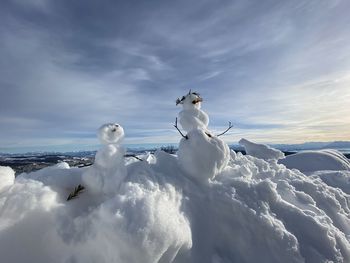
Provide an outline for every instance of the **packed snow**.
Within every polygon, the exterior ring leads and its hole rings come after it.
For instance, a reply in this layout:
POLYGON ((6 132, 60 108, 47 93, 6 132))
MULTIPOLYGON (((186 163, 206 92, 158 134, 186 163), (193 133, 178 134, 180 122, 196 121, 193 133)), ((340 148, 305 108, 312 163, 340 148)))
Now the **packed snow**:
POLYGON ((283 158, 284 158, 284 153, 277 149, 271 148, 270 146, 262 144, 258 144, 250 141, 246 139, 242 138, 238 143, 244 147, 247 154, 261 159, 268 160, 277 160, 283 158))
POLYGON ((3 191, 8 188, 12 185, 13 185, 15 178, 15 173, 10 167, 6 167, 0 166, 0 191, 3 191))
POLYGON ((282 164, 291 169, 294 168, 299 170, 302 172, 310 172, 322 170, 335 170, 333 171, 342 170, 346 170, 350 171, 350 162, 343 154, 336 150, 315 150, 311 151, 302 151, 295 154, 290 155, 279 161, 282 164))
POLYGON ((178 154, 174 155, 162 151, 138 157, 143 161, 133 158, 123 158, 124 149, 119 140, 123 135, 113 135, 115 126, 107 125, 106 129, 99 130, 99 137, 103 139, 104 144, 97 154, 95 163, 91 167, 71 168, 66 162, 31 173, 22 173, 15 178, 13 170, 8 167, 0 167, 0 247, 1 263, 15 262, 88 263, 98 262, 159 263, 173 262, 177 263, 282 262, 290 263, 350 262, 350 172, 345 170, 340 171, 315 171, 307 176, 298 169, 290 169, 276 160, 282 157, 278 150, 244 140, 242 144, 246 147, 247 155, 230 151, 224 141, 211 133, 207 127, 192 127, 180 141, 178 154), (73 200, 67 201, 67 197, 78 185, 86 187, 73 200))

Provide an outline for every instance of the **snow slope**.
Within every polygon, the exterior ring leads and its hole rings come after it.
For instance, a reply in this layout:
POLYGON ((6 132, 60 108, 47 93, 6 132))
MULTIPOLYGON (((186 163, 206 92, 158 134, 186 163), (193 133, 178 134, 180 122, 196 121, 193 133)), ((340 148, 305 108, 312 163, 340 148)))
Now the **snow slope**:
MULTIPOLYGON (((227 166, 218 173, 213 180, 199 182, 185 172, 177 156, 158 151, 153 155, 141 156, 144 162, 131 158, 125 160, 126 174, 120 185, 105 192, 102 187, 98 194, 88 188, 75 199, 66 202, 67 195, 79 184, 83 183, 83 174, 98 167, 72 168, 63 163, 32 173, 19 175, 14 181, 13 169, 1 167, 0 172, 0 255, 2 263, 17 262, 85 262, 146 262, 212 262, 217 263, 240 262, 315 262, 350 262, 350 217, 349 172, 341 171, 341 178, 335 173, 317 171, 309 177, 297 170, 290 170, 273 160, 268 161, 248 155, 244 156, 231 151, 227 166)), ((103 171, 105 176, 114 177, 113 173, 108 174, 108 169, 103 171)))
POLYGON ((350 171, 350 162, 343 154, 336 150, 316 150, 312 151, 302 151, 285 157, 285 159, 280 160, 279 163, 283 164, 290 169, 294 168, 299 170, 302 172, 309 172, 321 170, 346 170, 350 171))

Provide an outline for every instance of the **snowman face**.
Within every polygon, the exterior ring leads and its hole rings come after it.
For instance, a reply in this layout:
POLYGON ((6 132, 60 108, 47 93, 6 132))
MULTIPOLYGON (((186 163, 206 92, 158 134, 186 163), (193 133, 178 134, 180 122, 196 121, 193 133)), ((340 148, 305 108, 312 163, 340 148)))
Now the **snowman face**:
POLYGON ((101 126, 98 131, 98 137, 100 141, 101 144, 115 144, 121 140, 124 136, 124 132, 123 127, 116 123, 108 123, 101 126))
POLYGON ((201 103, 203 100, 198 93, 194 92, 189 92, 185 97, 184 95, 181 99, 177 99, 176 104, 176 105, 180 104, 184 105, 182 106, 187 109, 194 108, 200 109, 201 105, 201 103))

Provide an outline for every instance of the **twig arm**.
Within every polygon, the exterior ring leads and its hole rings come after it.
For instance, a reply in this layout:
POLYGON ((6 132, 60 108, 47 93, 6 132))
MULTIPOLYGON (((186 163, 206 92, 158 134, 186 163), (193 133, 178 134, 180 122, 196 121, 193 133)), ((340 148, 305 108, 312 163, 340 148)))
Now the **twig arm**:
POLYGON ((75 198, 77 198, 80 193, 82 193, 82 192, 85 188, 85 187, 79 184, 69 195, 66 200, 69 201, 75 198))
POLYGON ((177 125, 177 118, 176 118, 174 126, 178 131, 183 138, 188 139, 188 136, 183 134, 180 130, 177 125))
POLYGON ((228 132, 233 126, 231 122, 229 122, 229 125, 227 129, 223 132, 217 135, 217 137, 221 136, 228 132))
POLYGON ((142 161, 144 160, 140 158, 134 154, 125 154, 124 157, 132 157, 140 161, 142 161))

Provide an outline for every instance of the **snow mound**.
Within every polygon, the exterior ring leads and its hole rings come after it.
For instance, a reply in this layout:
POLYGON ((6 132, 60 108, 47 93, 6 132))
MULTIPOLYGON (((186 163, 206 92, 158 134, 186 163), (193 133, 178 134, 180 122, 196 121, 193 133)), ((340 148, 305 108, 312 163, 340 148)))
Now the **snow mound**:
POLYGON ((247 154, 261 159, 268 160, 277 160, 283 158, 284 158, 284 153, 279 150, 272 148, 267 145, 254 143, 246 139, 242 138, 238 143, 244 147, 247 154))
POLYGON ((12 185, 13 185, 15 178, 15 173, 12 168, 8 167, 6 167, 0 166, 0 192, 4 190, 12 185))
MULTIPOLYGON (((211 143, 219 143, 215 137, 211 138, 199 131, 192 132, 183 148, 184 152, 176 156, 159 151, 152 155, 148 155, 141 161, 134 159, 125 160, 126 173, 118 188, 107 194, 102 190, 98 195, 87 187, 78 197, 68 202, 66 198, 76 185, 84 183, 84 174, 92 168, 71 168, 65 163, 35 172, 20 175, 0 191, 0 246, 1 262, 50 262, 54 263, 69 262, 132 262, 218 263, 235 262, 307 262, 311 263, 328 262, 350 262, 350 197, 347 171, 343 171, 344 179, 331 181, 330 171, 318 172, 308 176, 297 170, 291 170, 280 164, 235 152, 228 152, 227 166, 208 173, 200 165, 208 167, 207 163, 219 153, 211 150, 211 143), (183 171, 184 165, 180 158, 191 159, 196 168, 191 175, 183 171), (213 179, 202 185, 192 178, 211 178, 214 171, 218 174, 213 179), (186 144, 196 145, 197 140, 201 142, 198 150, 191 148, 186 144), (198 176, 193 173, 198 168, 198 176)), ((95 174, 103 173, 106 178, 114 178, 115 170, 110 170, 105 166, 94 165, 95 174)), ((5 170, 5 178, 11 178, 11 172, 6 168, 0 168, 2 178, 5 170)), ((221 155, 226 156, 226 150, 224 146, 221 155)), ((218 166, 211 164, 210 169, 218 166)))
POLYGON ((297 169, 303 172, 309 172, 321 170, 350 170, 350 163, 348 159, 344 155, 338 151, 334 150, 320 150, 316 151, 304 151, 291 155, 285 157, 285 159, 280 160, 279 163, 284 164, 287 168, 292 169, 297 169))
POLYGON ((333 187, 341 189, 344 193, 350 194, 350 171, 315 171, 317 172, 313 172, 310 176, 319 178, 327 184, 333 187))

